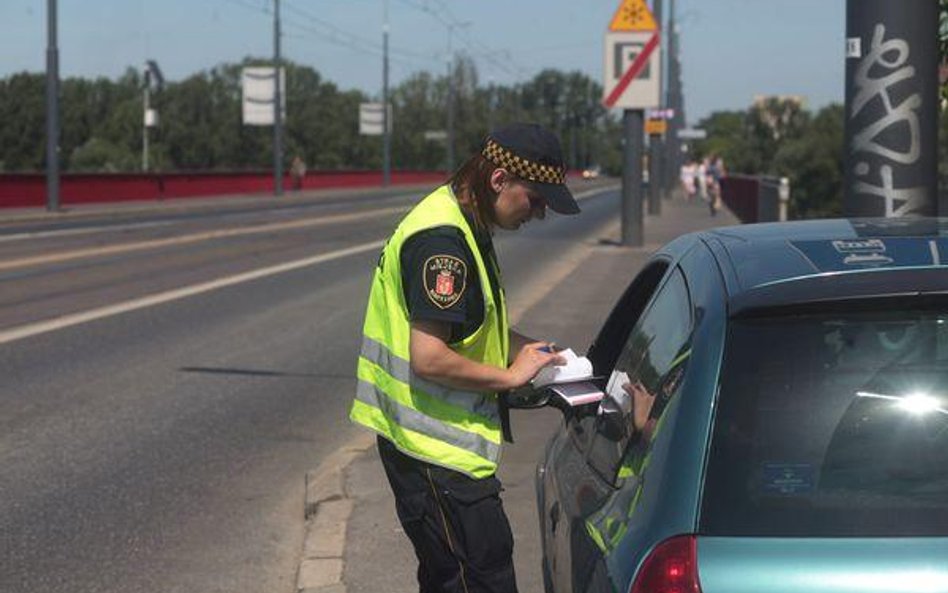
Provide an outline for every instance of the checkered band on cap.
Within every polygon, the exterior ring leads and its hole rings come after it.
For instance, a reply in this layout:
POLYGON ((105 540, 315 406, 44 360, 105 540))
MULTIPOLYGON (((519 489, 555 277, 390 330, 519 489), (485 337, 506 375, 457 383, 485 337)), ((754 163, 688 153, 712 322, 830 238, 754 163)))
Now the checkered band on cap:
POLYGON ((493 163, 508 170, 519 178, 535 182, 561 184, 565 183, 565 167, 558 167, 534 162, 516 155, 496 142, 492 139, 488 139, 481 153, 493 163))

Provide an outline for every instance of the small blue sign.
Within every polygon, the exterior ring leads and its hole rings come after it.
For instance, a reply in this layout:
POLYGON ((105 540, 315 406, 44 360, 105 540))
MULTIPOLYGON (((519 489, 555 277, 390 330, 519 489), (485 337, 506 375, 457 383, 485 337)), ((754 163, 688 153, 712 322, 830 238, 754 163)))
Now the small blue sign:
POLYGON ((808 493, 814 489, 814 472, 812 464, 788 463, 764 463, 762 473, 763 491, 769 494, 782 495, 792 495, 808 493))
POLYGON ((797 249, 821 272, 829 272, 873 268, 886 268, 948 266, 948 238, 900 238, 854 238, 834 240, 794 241, 790 243, 797 249))

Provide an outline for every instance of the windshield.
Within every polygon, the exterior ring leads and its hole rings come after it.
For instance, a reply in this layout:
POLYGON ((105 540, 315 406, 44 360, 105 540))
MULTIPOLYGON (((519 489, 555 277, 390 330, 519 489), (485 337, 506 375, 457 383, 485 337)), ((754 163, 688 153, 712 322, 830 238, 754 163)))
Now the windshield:
POLYGON ((702 511, 701 531, 710 535, 796 535, 827 536, 948 535, 948 313, 941 311, 854 312, 734 321, 729 332, 702 511))

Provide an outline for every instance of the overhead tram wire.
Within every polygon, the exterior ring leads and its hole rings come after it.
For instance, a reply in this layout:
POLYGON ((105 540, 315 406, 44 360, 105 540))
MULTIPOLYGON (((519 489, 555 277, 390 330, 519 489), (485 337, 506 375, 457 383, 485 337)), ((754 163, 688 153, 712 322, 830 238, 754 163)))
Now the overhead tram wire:
MULTIPOLYGON (((381 43, 376 40, 358 35, 345 30, 324 19, 318 17, 310 12, 291 3, 285 2, 286 9, 310 21, 315 28, 323 27, 338 39, 342 38, 351 46, 357 44, 362 47, 370 47, 376 50, 376 55, 382 55, 384 49, 381 43)), ((428 54, 390 46, 389 51, 390 55, 396 55, 406 59, 411 59, 431 62, 436 60, 436 55, 428 54)))
MULTIPOLYGON (((314 16, 284 1, 283 8, 297 13, 313 22, 312 26, 295 21, 284 21, 283 26, 294 28, 299 34, 288 36, 294 39, 316 43, 322 42, 347 48, 362 53, 378 57, 383 55, 383 47, 377 42, 344 30, 324 20, 314 16)), ((407 66, 436 63, 439 61, 435 54, 428 55, 417 52, 390 47, 389 52, 392 60, 407 66)), ((266 15, 272 15, 272 10, 268 6, 255 3, 249 0, 225 0, 225 2, 266 15)))
POLYGON ((409 0, 399 0, 401 3, 428 14, 443 26, 457 30, 459 39, 472 57, 486 62, 519 80, 527 77, 528 69, 514 62, 509 51, 493 49, 472 37, 470 32, 459 26, 461 22, 447 7, 443 2, 436 2, 439 8, 432 8, 429 1, 409 0), (505 62, 496 56, 505 52, 510 62, 505 62))

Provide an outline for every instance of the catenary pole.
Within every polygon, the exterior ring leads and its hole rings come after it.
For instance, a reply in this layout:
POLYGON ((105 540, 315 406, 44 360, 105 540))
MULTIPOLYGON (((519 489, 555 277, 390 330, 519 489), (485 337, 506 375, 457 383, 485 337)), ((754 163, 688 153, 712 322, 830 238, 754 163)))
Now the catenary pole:
POLYGON ((455 110, 453 65, 452 42, 453 29, 455 25, 452 23, 448 25, 448 45, 446 63, 447 61, 447 83, 448 87, 447 98, 447 171, 451 173, 454 169, 455 156, 454 152, 455 132, 454 128, 455 110))
POLYGON ((282 142, 283 128, 282 124, 281 53, 280 0, 274 0, 274 128, 273 146, 274 168, 274 196, 283 196, 283 149, 282 142))
POLYGON ((937 212, 938 20, 938 0, 848 0, 846 8, 845 173, 843 209, 846 216, 934 216, 937 212))
POLYGON ((391 182, 391 142, 389 112, 389 32, 390 27, 389 22, 389 4, 388 0, 384 0, 383 52, 384 55, 383 60, 383 186, 388 187, 391 182))
MULTIPOLYGON (((652 134, 649 138, 649 194, 648 209, 650 215, 661 215, 661 201, 664 194, 664 181, 662 173, 662 164, 664 152, 664 142, 661 134, 652 134)), ((659 48, 660 54, 662 45, 666 42, 663 29, 662 0, 653 0, 653 14, 657 23, 661 42, 659 48)), ((663 72, 659 72, 659 110, 663 110, 667 106, 664 89, 667 86, 663 72)), ((665 60, 664 58, 661 62, 664 70, 665 60)))
POLYGON ((59 173, 59 75, 57 29, 57 0, 47 0, 47 13, 48 39, 46 61, 47 68, 46 77, 46 130, 47 134, 46 159, 46 184, 47 202, 46 206, 48 211, 58 211, 60 206, 59 189, 60 184, 59 173))
POLYGON ((148 118, 150 107, 150 86, 149 81, 150 75, 147 64, 143 71, 144 75, 143 108, 142 131, 142 171, 147 173, 149 168, 149 141, 148 118))
POLYGON ((678 134, 683 125, 683 115, 681 107, 681 101, 679 51, 679 40, 677 31, 676 0, 669 0, 669 14, 667 30, 668 50, 668 81, 666 89, 668 107, 675 113, 668 123, 666 147, 666 182, 669 188, 676 187, 680 169, 681 143, 678 134))

